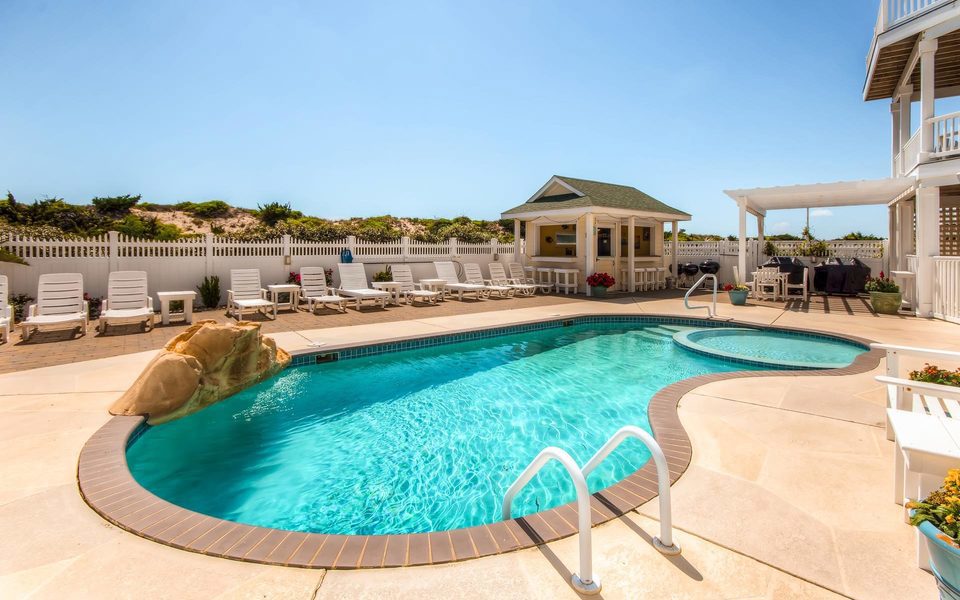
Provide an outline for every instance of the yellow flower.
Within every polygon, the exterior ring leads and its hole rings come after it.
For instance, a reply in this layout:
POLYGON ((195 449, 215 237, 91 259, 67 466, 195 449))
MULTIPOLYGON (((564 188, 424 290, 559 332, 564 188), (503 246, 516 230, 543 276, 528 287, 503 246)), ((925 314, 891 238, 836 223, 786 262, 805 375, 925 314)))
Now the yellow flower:
POLYGON ((955 518, 952 514, 948 514, 945 519, 946 522, 951 524, 955 522, 956 519, 955 518))

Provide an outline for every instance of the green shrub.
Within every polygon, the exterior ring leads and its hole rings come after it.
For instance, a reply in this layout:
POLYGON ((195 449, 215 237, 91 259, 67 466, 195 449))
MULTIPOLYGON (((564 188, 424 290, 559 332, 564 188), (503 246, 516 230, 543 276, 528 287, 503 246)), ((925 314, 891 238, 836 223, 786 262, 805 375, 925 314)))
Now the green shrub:
POLYGON ((766 241, 764 247, 763 253, 768 256, 779 256, 779 251, 776 245, 771 241, 766 241))
POLYGON ((900 292, 899 286, 890 278, 871 278, 867 280, 864 287, 865 291, 869 292, 892 293, 896 293, 900 292))
POLYGON ((206 276, 201 284, 197 288, 200 294, 203 305, 207 308, 215 308, 219 306, 221 294, 220 285, 220 281, 218 276, 206 276))
POLYGON ((21 322, 25 317, 26 310, 30 303, 32 303, 35 299, 27 294, 20 294, 13 294, 9 296, 9 301, 13 308, 15 322, 21 322))
POLYGON ((278 202, 271 202, 262 206, 258 205, 257 215, 262 222, 271 227, 276 225, 280 222, 293 218, 299 218, 303 216, 300 212, 292 209, 289 204, 281 204, 278 202))
POLYGON ((156 217, 144 217, 134 214, 128 214, 124 218, 113 223, 112 228, 119 232, 132 237, 163 241, 172 241, 182 237, 183 233, 176 225, 162 222, 156 217))
POLYGON ((230 205, 223 201, 219 200, 214 200, 193 204, 189 212, 197 217, 206 218, 217 218, 229 216, 231 209, 230 205))
POLYGON ((960 368, 953 371, 946 370, 927 363, 922 370, 912 371, 909 377, 911 380, 953 386, 960 386, 960 368))
POLYGON ((391 266, 387 265, 384 270, 379 272, 375 273, 373 277, 373 281, 378 282, 388 282, 393 280, 392 275, 392 271, 391 266))
POLYGON ((94 197, 91 201, 95 209, 102 214, 111 215, 119 215, 128 213, 132 207, 136 205, 141 199, 140 195, 133 196, 129 195, 109 197, 94 197))

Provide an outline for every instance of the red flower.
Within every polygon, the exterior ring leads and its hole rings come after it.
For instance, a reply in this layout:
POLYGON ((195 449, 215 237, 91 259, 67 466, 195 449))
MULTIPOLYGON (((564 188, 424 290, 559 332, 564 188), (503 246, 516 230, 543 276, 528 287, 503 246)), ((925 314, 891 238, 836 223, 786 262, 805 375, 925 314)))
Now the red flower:
POLYGON ((592 287, 612 287, 615 283, 615 279, 609 274, 600 272, 602 273, 595 273, 587 278, 587 284, 592 287))

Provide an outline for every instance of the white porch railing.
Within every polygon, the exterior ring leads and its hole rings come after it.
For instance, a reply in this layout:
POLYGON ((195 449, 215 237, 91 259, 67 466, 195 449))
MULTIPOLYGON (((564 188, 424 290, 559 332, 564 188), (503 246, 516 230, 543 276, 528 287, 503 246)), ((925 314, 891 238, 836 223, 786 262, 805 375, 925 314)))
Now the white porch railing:
POLYGON ((933 311, 934 317, 960 324, 960 257, 934 257, 934 278, 933 311))
POLYGON ((952 0, 881 0, 875 31, 876 35, 888 29, 939 5, 947 3, 952 0))
POLYGON ((920 148, 920 138, 921 128, 915 132, 903 147, 901 152, 898 156, 899 174, 904 175, 908 173, 919 164, 920 148))
POLYGON ((929 120, 933 128, 934 154, 943 156, 954 154, 960 152, 960 112, 954 112, 948 114, 937 116, 929 120))

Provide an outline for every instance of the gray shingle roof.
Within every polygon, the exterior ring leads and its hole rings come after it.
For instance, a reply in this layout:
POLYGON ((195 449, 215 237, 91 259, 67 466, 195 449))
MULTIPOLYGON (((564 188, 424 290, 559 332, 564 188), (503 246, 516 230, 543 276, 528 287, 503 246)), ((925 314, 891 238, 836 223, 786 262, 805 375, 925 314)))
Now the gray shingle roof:
POLYGON ((531 202, 527 202, 503 212, 503 215, 519 214, 549 210, 580 208, 592 206, 669 214, 690 218, 689 214, 674 208, 633 187, 561 176, 554 176, 586 195, 567 194, 541 197, 531 202))

